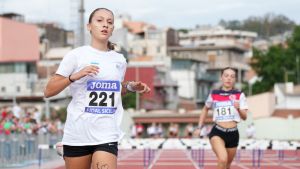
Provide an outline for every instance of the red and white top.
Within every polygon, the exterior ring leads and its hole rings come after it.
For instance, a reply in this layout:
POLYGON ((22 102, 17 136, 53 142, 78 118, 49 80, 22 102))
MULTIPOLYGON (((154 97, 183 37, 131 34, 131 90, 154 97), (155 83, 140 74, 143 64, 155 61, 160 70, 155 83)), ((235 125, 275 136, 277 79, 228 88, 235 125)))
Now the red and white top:
POLYGON ((234 102, 239 102, 240 106, 240 109, 248 109, 248 105, 247 104, 245 95, 243 92, 236 90, 225 91, 223 90, 213 90, 209 95, 206 101, 205 105, 213 110, 213 121, 216 122, 222 122, 233 121, 240 122, 240 116, 237 109, 234 106, 234 102))

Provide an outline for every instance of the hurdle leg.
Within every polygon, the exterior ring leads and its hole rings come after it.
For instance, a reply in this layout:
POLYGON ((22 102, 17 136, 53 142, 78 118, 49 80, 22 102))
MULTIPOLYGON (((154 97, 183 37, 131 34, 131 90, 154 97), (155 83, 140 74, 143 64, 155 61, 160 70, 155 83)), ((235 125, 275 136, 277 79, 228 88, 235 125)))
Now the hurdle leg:
POLYGON ((38 154, 38 159, 39 169, 41 168, 42 162, 42 149, 37 150, 39 151, 38 154))

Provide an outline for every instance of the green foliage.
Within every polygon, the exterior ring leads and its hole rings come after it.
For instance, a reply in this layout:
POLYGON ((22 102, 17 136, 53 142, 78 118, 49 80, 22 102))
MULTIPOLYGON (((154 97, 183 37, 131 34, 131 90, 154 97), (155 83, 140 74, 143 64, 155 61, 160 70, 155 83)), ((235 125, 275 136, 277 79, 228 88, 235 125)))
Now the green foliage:
POLYGON ((288 41, 288 47, 289 45, 288 51, 292 53, 289 54, 297 55, 300 56, 300 26, 298 25, 299 26, 295 26, 294 29, 292 36, 288 41))
MULTIPOLYGON (((288 45, 287 49, 282 46, 274 46, 270 47, 268 51, 264 52, 254 49, 254 55, 252 59, 251 67, 257 72, 258 76, 262 78, 262 80, 255 83, 252 87, 252 94, 255 94, 272 90, 275 83, 286 82, 291 82, 298 83, 298 85, 300 81, 299 77, 299 66, 300 68, 299 61, 297 64, 297 56, 300 60, 299 56, 300 48, 300 26, 296 26, 293 33, 292 37, 288 41, 288 45), (298 74, 296 73, 298 68, 298 74)), ((244 89, 247 91, 249 86, 244 89)))
POLYGON ((188 33, 188 29, 179 29, 178 32, 187 33, 188 33))
POLYGON ((295 25, 295 23, 284 15, 277 15, 272 13, 268 13, 263 16, 264 17, 251 16, 244 20, 245 21, 232 20, 228 21, 222 20, 218 23, 228 29, 237 30, 244 30, 256 32, 258 33, 259 37, 267 38, 270 36, 281 34, 287 31, 288 31, 292 30, 295 25))
POLYGON ((65 107, 63 107, 59 109, 56 111, 56 117, 60 119, 63 123, 65 123, 67 114, 67 108, 65 107))
POLYGON ((243 24, 242 21, 236 20, 232 20, 226 21, 222 19, 219 23, 219 25, 220 25, 228 29, 237 30, 239 30, 243 28, 243 24))
POLYGON ((122 102, 123 106, 125 109, 132 108, 136 108, 136 93, 128 92, 126 95, 122 96, 122 102))

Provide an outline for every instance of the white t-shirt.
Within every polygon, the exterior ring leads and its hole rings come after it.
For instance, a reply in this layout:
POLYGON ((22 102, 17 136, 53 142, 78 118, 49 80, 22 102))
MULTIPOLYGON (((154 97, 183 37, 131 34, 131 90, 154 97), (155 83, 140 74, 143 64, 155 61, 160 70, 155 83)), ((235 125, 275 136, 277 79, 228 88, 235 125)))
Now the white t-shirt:
POLYGON ((121 97, 121 82, 123 81, 127 65, 126 60, 123 55, 113 51, 104 52, 96 49, 90 46, 83 46, 70 51, 63 59, 56 73, 65 77, 80 71, 82 69, 89 65, 95 65, 99 67, 99 72, 97 75, 93 76, 88 75, 70 84, 70 90, 72 97, 72 99, 67 108, 67 116, 62 143, 65 145, 77 146, 88 145, 94 145, 119 141, 124 135, 120 128, 123 113, 123 109, 121 97))
POLYGON ((21 116, 21 109, 18 105, 14 105, 16 106, 13 106, 12 112, 13 110, 13 115, 18 118, 22 117, 21 116))
POLYGON ((147 130, 147 134, 151 136, 151 135, 155 135, 156 133, 155 126, 152 125, 148 127, 147 130))
POLYGON ((135 124, 134 126, 133 124, 131 127, 131 135, 132 137, 136 137, 137 133, 135 124))
POLYGON ((213 90, 209 95, 206 101, 205 105, 213 110, 213 121, 216 122, 222 122, 233 121, 240 122, 241 119, 237 109, 234 106, 234 102, 239 102, 240 106, 240 109, 248 109, 248 107, 244 93, 241 92, 237 90, 223 91, 225 90, 213 90))

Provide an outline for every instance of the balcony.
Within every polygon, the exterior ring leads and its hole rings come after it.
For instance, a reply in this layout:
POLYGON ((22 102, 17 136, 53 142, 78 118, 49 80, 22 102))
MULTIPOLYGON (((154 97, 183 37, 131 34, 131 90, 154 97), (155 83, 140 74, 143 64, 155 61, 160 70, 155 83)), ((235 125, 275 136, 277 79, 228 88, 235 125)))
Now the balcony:
POLYGON ((216 75, 214 75, 206 73, 197 73, 196 76, 196 80, 201 81, 213 82, 217 82, 218 80, 218 76, 216 75))
POLYGON ((173 87, 177 86, 177 83, 174 81, 170 79, 169 80, 158 77, 155 77, 154 80, 154 86, 157 87, 162 87, 175 86, 173 87))

